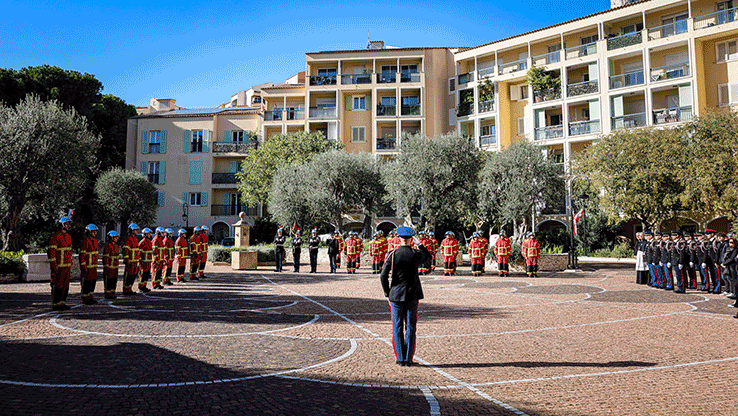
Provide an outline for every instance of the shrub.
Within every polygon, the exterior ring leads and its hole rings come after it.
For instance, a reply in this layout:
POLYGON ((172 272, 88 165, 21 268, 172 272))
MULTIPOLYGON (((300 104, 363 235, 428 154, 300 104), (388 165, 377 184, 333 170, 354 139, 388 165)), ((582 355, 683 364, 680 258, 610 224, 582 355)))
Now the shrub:
POLYGON ((216 245, 214 246, 209 246, 207 260, 211 262, 231 262, 231 257, 229 248, 221 246, 216 245))
POLYGON ((22 274, 25 269, 25 263, 22 257, 25 253, 23 251, 13 252, 8 252, 0 251, 0 274, 22 274))
POLYGON ((547 245, 543 247, 542 248, 541 253, 544 254, 562 254, 566 251, 565 250, 563 245, 547 245))
POLYGON ((523 262, 524 260, 522 256, 521 250, 522 250, 521 244, 513 244, 511 249, 512 251, 510 255, 509 256, 508 260, 510 264, 519 264, 523 262))

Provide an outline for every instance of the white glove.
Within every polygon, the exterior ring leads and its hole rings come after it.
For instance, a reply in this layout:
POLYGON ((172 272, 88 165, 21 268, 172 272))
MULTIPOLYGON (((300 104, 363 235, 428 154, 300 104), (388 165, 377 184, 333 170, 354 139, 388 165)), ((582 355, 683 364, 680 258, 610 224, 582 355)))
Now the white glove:
POLYGON ((683 269, 683 265, 681 264, 678 265, 679 270, 682 270, 683 269))
POLYGON ((672 268, 672 264, 670 263, 671 262, 667 263, 667 268, 671 269, 672 268))
POLYGON ((702 269, 706 269, 707 266, 706 263, 702 263, 701 265, 702 269))
POLYGON ((663 262, 659 262, 659 266, 663 266, 663 262))
POLYGON ((690 268, 694 268, 694 263, 692 262, 689 263, 690 267, 690 268))

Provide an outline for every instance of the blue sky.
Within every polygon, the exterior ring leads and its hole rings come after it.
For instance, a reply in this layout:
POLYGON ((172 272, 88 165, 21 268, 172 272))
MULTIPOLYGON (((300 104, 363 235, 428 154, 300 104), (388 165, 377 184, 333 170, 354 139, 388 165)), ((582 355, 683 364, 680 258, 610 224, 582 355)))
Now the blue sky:
POLYGON ((135 105, 147 105, 151 97, 174 98, 183 107, 209 107, 228 101, 233 93, 264 82, 279 82, 304 69, 304 52, 364 48, 369 30, 372 40, 383 40, 389 45, 401 47, 434 46, 474 46, 607 9, 610 1, 554 0, 485 1, 313 1, 186 1, 98 1, 0 0, 0 9, 4 14, 0 28, 0 67, 17 69, 46 64, 93 74, 104 84, 104 93, 114 94, 135 105))

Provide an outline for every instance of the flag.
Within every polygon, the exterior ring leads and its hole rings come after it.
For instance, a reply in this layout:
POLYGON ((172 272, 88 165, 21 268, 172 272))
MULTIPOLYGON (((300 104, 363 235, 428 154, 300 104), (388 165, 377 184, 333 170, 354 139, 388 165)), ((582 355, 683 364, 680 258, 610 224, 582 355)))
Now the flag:
POLYGON ((574 235, 578 235, 577 226, 578 223, 582 217, 584 213, 584 208, 582 208, 578 213, 574 214, 573 215, 573 233, 574 235))

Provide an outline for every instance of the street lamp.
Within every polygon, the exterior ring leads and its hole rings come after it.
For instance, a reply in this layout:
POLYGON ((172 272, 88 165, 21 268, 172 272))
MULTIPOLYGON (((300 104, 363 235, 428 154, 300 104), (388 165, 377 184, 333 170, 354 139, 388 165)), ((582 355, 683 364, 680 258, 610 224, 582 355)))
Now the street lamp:
POLYGON ((188 215, 189 207, 187 203, 187 201, 183 201, 183 205, 182 206, 183 208, 182 221, 185 222, 185 227, 187 230, 188 226, 188 215))

